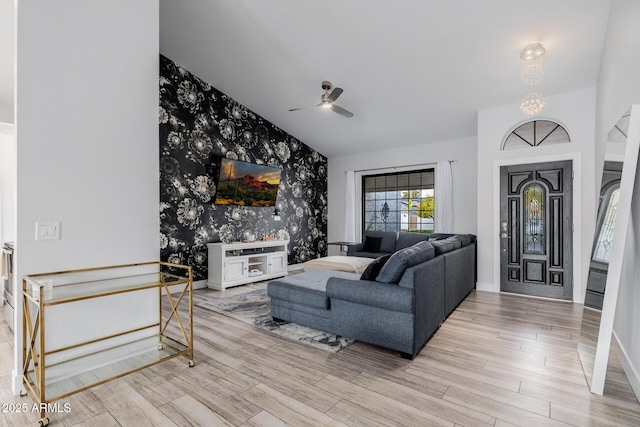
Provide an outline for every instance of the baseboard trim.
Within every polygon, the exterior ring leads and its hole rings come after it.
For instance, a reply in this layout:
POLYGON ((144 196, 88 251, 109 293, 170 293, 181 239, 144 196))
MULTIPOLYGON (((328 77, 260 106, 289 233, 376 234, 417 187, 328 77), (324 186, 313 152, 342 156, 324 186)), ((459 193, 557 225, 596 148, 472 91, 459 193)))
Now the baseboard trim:
POLYGON ((499 292, 499 287, 497 291, 493 283, 487 283, 477 282, 476 285, 476 290, 480 291, 495 292, 499 292))
POLYGON ((290 271, 303 270, 304 268, 304 263, 297 263, 299 264, 294 264, 288 265, 287 270, 290 271))
POLYGON ((626 375, 637 400, 640 402, 640 376, 629 358, 627 353, 624 348, 621 344, 615 331, 613 331, 613 344, 621 364, 626 375))

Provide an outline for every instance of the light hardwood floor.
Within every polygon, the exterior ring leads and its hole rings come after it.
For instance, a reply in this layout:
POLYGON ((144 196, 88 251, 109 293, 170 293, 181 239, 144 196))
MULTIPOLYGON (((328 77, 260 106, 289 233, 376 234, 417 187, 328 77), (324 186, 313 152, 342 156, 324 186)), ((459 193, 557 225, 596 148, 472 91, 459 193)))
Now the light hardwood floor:
MULTIPOLYGON (((54 426, 244 426, 536 426, 640 425, 640 408, 616 360, 610 367, 604 397, 593 395, 588 391, 576 351, 582 307, 568 303, 474 291, 446 321, 414 361, 403 360, 394 352, 358 342, 335 354, 285 340, 241 322, 200 308, 195 307, 196 367, 188 368, 185 358, 175 359, 63 399, 71 408, 71 412, 50 414, 54 426)), ((14 397, 9 390, 12 352, 11 335, 3 322, 0 326, 0 403, 29 402, 27 397, 14 397)), ((35 426, 39 418, 38 414, 0 413, 0 426, 35 426)), ((195 300, 227 296, 250 290, 253 285, 221 291, 195 290, 195 300)))

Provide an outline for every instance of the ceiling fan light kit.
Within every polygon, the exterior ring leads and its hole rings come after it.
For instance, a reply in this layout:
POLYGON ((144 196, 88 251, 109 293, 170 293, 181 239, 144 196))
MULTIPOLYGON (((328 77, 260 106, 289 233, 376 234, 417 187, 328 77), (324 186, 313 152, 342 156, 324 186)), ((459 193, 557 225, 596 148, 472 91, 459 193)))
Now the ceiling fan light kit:
MULTIPOLYGON (((524 47, 519 57, 524 61, 521 77, 524 84, 528 86, 534 86, 541 83, 544 75, 542 60, 546 50, 541 43, 531 43, 524 47)), ((539 90, 532 90, 530 93, 526 94, 521 103, 520 108, 523 113, 527 115, 535 115, 540 113, 545 106, 545 102, 539 90)))
MULTIPOLYGON (((347 118, 353 117, 353 113, 335 104, 336 99, 342 94, 343 90, 342 88, 334 88, 333 91, 329 92, 331 90, 332 86, 331 82, 327 81, 323 81, 321 85, 322 88, 325 92, 322 94, 320 103, 316 106, 320 106, 325 109, 329 109, 347 118)), ((289 109, 289 111, 297 111, 311 107, 303 107, 301 108, 297 108, 289 109)))

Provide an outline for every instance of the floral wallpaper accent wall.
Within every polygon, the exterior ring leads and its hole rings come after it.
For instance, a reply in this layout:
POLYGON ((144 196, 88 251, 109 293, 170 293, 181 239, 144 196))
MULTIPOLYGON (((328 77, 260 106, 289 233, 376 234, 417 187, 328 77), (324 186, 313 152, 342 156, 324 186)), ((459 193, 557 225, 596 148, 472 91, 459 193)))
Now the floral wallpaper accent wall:
POLYGON ((194 280, 207 279, 207 242, 242 240, 247 233, 255 234, 257 239, 263 234, 275 234, 277 239, 289 239, 289 264, 298 263, 327 254, 327 158, 243 106, 169 59, 160 55, 160 104, 159 108, 160 166, 160 244, 161 260, 193 266, 194 280), (283 169, 276 204, 282 221, 274 221, 274 208, 219 205, 214 204, 216 190, 217 168, 211 158, 216 155, 249 162, 277 167, 283 169))

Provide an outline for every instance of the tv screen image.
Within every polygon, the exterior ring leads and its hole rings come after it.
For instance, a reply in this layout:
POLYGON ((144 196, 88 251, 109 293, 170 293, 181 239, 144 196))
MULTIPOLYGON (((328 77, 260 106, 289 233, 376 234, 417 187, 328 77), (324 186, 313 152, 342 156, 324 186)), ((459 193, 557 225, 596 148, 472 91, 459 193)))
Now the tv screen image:
POLYGON ((238 205, 264 207, 274 206, 276 201, 278 189, 280 183, 281 169, 273 167, 225 158, 221 158, 215 204, 224 205, 238 205))

